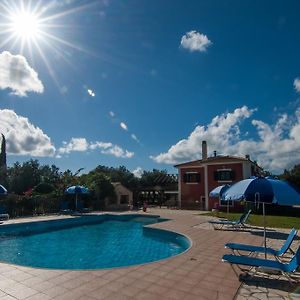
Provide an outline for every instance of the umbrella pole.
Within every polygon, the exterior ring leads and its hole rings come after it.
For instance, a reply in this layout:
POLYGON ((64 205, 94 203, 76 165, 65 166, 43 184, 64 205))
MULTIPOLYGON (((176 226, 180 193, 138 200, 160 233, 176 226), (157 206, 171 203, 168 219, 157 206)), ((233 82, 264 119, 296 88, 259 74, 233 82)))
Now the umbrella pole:
POLYGON ((264 241, 265 255, 265 259, 267 258, 266 249, 266 227, 265 212, 265 204, 263 201, 263 217, 264 233, 264 241))
POLYGON ((75 203, 75 211, 77 211, 77 200, 78 194, 76 192, 75 203))

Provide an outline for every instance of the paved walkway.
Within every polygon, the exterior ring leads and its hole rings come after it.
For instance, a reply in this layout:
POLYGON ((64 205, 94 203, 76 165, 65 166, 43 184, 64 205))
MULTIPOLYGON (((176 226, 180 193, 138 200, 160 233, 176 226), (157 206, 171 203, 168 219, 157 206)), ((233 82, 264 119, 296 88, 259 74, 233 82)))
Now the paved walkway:
MULTIPOLYGON (((34 300, 53 299, 87 299, 125 299, 206 299, 210 300, 217 299, 286 299, 290 296, 296 297, 300 293, 290 294, 296 287, 288 287, 286 283, 276 287, 278 280, 271 285, 265 284, 269 281, 248 281, 240 287, 241 283, 230 265, 221 261, 222 255, 229 252, 224 247, 225 242, 232 242, 256 244, 261 244, 262 238, 256 232, 216 231, 207 223, 209 217, 202 216, 191 211, 183 211, 160 209, 162 210, 150 209, 148 213, 158 214, 172 220, 151 226, 179 232, 188 236, 192 241, 193 245, 187 252, 175 257, 157 262, 133 267, 87 271, 51 270, 30 268, 0 263, 0 299, 30 299, 34 300)), ((8 222, 19 222, 22 220, 16 220, 8 222)))

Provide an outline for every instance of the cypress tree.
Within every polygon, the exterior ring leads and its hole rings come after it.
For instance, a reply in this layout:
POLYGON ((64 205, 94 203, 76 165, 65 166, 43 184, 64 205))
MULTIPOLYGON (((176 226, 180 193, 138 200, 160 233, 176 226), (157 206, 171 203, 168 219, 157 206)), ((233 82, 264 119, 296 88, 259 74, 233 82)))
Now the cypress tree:
POLYGON ((0 160, 0 184, 5 184, 7 180, 7 170, 6 153, 6 140, 4 135, 2 134, 1 133, 2 137, 1 147, 0 160))

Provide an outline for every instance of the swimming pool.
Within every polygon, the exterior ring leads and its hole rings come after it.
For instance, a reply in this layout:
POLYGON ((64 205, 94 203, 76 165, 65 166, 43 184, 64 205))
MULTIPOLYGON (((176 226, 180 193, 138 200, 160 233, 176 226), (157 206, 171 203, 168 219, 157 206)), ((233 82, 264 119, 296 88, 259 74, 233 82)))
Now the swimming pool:
POLYGON ((190 247, 190 241, 182 235, 172 232, 148 227, 144 225, 165 221, 157 216, 149 217, 143 217, 136 215, 92 215, 67 219, 9 225, 0 226, 0 261, 25 266, 55 269, 96 269, 128 266, 152 262, 180 254, 190 247))

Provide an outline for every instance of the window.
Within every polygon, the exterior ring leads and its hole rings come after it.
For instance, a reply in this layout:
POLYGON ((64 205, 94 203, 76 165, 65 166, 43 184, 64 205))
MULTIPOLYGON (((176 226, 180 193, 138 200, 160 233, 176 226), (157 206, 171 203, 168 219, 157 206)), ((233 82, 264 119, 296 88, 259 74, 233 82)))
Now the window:
POLYGON ((196 172, 186 172, 184 175, 184 182, 187 183, 199 183, 200 181, 200 174, 196 172))
POLYGON ((218 170, 214 172, 214 180, 217 181, 233 181, 235 178, 235 172, 233 170, 229 170, 228 169, 224 170, 218 170))

